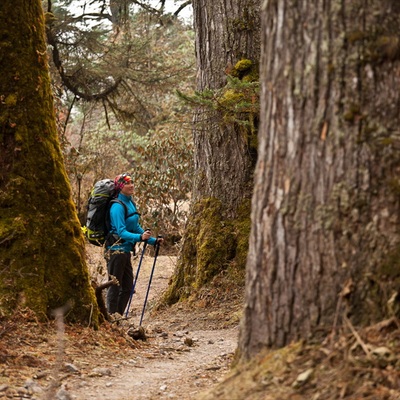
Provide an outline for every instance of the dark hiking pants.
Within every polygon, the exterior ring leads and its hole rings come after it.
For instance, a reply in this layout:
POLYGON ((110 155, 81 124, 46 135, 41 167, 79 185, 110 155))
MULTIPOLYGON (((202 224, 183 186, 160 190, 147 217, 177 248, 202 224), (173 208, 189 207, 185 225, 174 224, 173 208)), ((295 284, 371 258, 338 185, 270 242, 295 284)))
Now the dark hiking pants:
POLYGON ((107 264, 107 268, 109 276, 112 275, 116 277, 119 283, 119 286, 115 285, 109 287, 107 294, 107 307, 109 314, 117 313, 123 315, 128 302, 133 284, 133 273, 131 261, 131 254, 122 252, 114 251, 116 252, 111 252, 110 258, 107 264))

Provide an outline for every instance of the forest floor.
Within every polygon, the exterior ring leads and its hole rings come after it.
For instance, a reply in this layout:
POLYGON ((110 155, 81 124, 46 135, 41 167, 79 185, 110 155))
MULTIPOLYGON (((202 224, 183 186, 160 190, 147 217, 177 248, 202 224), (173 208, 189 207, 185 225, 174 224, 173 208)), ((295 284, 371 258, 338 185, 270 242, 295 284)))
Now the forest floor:
MULTIPOLYGON (((13 319, 0 326, 0 398, 60 399, 93 400, 191 399, 198 393, 219 381, 229 369, 237 343, 239 315, 241 307, 241 299, 236 296, 229 304, 213 304, 213 299, 201 300, 196 309, 180 304, 156 312, 155 305, 166 287, 175 267, 176 257, 161 254, 162 248, 155 267, 142 326, 146 334, 137 341, 130 336, 132 331, 137 333, 154 258, 146 253, 143 260, 138 281, 128 317, 105 323, 96 331, 88 327, 69 325, 58 326, 54 320, 40 325, 28 310, 19 311, 13 319)), ((89 264, 99 283, 106 281, 104 260, 98 249, 89 248, 89 264)), ((139 260, 138 255, 133 261, 135 271, 139 260)))
MULTIPOLYGON (((145 256, 128 318, 103 323, 98 331, 85 326, 58 325, 54 320, 40 325, 29 310, 18 310, 13 319, 0 322, 0 399, 89 400, 151 400, 155 399, 248 400, 400 400, 400 327, 398 319, 391 319, 363 329, 356 328, 348 321, 320 342, 299 342, 278 350, 265 352, 252 362, 233 367, 234 354, 237 346, 238 328, 242 306, 242 298, 235 289, 221 296, 206 290, 196 305, 179 303, 171 307, 157 310, 155 306, 166 287, 175 267, 176 257, 160 254, 157 261, 142 326, 146 335, 138 340, 131 337, 132 332, 137 333, 154 257, 150 254, 145 256)), ((105 266, 101 254, 91 248, 89 252, 89 264, 99 283, 105 280, 105 266)), ((138 257, 132 264, 137 265, 138 257)))

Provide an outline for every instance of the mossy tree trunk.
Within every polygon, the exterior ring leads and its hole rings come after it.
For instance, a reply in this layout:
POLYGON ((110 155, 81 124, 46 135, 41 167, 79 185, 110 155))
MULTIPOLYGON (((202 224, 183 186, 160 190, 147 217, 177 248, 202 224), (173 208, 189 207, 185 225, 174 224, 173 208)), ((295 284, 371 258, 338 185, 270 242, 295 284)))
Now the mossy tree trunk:
POLYGON ((194 14, 194 26, 196 34, 197 88, 200 93, 212 93, 209 98, 213 97, 214 107, 200 106, 196 111, 194 117, 194 153, 195 171, 191 213, 185 230, 183 245, 175 276, 167 294, 168 302, 173 302, 196 293, 204 285, 230 266, 244 270, 250 229, 250 205, 256 156, 258 111, 244 115, 235 115, 235 99, 242 99, 242 92, 228 89, 228 74, 244 82, 258 81, 259 44, 259 12, 260 2, 256 0, 236 0, 232 1, 210 0, 195 0, 193 4, 194 14), (245 120, 238 121, 242 116, 245 120))
POLYGON ((259 139, 259 158, 255 173, 255 186, 252 207, 252 225, 248 258, 245 308, 239 343, 241 355, 245 360, 267 346, 283 346, 293 341, 338 328, 346 315, 355 324, 366 324, 396 313, 399 299, 400 267, 399 203, 400 197, 400 90, 400 2, 375 0, 367 3, 360 0, 318 0, 298 2, 268 1, 262 15, 261 96, 261 121, 259 139))
POLYGON ((68 303, 73 305, 67 317, 72 321, 98 324, 98 311, 93 290, 90 285, 84 254, 84 243, 72 198, 58 141, 47 61, 43 13, 40 0, 3 0, 0 5, 0 181, 0 315, 7 316, 19 306, 31 308, 40 319, 45 318, 55 309, 68 303))

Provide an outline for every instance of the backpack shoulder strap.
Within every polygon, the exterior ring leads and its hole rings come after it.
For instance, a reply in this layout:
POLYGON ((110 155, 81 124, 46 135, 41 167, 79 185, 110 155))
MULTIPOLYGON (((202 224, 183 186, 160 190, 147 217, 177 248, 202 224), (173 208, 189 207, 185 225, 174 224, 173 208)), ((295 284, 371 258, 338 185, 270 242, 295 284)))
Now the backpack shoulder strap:
MULTIPOLYGON (((136 211, 130 214, 125 218, 127 218, 134 215, 138 215, 140 218, 141 214, 138 212, 136 211)), ((137 209, 136 204, 132 199, 132 202, 135 207, 136 210, 136 207, 137 209)))
POLYGON ((128 211, 126 204, 122 201, 116 198, 115 198, 111 200, 109 204, 111 205, 109 206, 111 209, 112 204, 116 203, 120 204, 124 207, 125 213, 125 217, 128 211))
POLYGON ((125 212, 125 219, 126 219, 134 215, 138 215, 140 216, 141 214, 137 212, 135 212, 128 214, 128 209, 126 204, 122 201, 116 198, 115 198, 110 201, 110 208, 113 203, 118 203, 122 205, 123 205, 125 212))

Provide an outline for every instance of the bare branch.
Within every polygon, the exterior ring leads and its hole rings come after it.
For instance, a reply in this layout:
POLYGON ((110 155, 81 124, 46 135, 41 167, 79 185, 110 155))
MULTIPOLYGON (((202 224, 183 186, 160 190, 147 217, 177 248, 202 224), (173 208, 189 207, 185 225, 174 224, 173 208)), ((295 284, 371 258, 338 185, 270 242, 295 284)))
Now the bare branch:
POLYGON ((189 0, 185 2, 186 3, 181 4, 179 8, 175 11, 173 15, 176 16, 178 16, 181 11, 188 6, 192 4, 192 0, 189 0))

